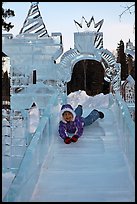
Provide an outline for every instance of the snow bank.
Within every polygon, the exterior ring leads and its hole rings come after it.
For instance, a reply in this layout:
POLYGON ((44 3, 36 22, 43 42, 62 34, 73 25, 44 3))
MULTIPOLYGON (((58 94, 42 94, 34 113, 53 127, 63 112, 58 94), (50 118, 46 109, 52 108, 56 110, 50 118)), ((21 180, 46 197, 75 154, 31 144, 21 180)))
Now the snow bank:
POLYGON ((99 95, 92 96, 88 96, 85 91, 82 91, 80 90, 69 94, 67 99, 67 103, 70 103, 74 108, 79 104, 80 104, 85 108, 89 107, 91 109, 95 109, 104 108, 108 107, 109 103, 109 94, 104 95, 103 93, 97 94, 99 95))

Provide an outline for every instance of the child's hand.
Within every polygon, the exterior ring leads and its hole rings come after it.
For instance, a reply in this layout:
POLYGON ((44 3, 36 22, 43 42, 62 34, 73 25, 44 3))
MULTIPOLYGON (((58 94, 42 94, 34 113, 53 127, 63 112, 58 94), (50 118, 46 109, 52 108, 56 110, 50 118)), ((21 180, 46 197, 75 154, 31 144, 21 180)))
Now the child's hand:
POLYGON ((75 134, 73 137, 72 135, 71 142, 77 142, 78 138, 77 134, 76 136, 75 134))
POLYGON ((71 142, 71 138, 67 137, 64 139, 64 141, 66 144, 70 144, 71 142))

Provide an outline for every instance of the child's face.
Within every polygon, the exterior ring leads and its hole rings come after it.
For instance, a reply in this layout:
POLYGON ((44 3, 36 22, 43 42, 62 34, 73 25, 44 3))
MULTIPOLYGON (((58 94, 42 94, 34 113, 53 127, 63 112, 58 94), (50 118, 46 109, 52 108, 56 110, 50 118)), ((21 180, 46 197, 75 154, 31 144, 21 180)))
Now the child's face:
POLYGON ((73 114, 71 112, 67 111, 66 110, 63 114, 63 117, 66 122, 69 122, 73 120, 73 114))

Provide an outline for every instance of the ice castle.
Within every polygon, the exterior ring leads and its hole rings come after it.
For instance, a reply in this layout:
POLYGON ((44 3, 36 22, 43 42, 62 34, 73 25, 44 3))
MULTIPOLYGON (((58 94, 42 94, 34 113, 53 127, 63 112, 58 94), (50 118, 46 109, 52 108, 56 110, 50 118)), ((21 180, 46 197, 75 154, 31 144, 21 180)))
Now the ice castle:
MULTIPOLYGON (((131 118, 127 108, 119 93, 121 80, 120 76, 121 70, 120 64, 116 62, 115 58, 109 50, 103 48, 103 34, 100 30, 103 23, 103 19, 96 24, 93 15, 88 23, 83 16, 81 23, 74 21, 80 30, 74 33, 74 47, 63 54, 63 47, 62 34, 58 32, 49 34, 43 21, 38 6, 38 2, 32 2, 28 14, 18 35, 14 38, 12 34, 2 34, 2 46, 3 52, 10 57, 11 96, 10 131, 10 140, 8 136, 5 143, 10 145, 3 147, 3 173, 11 172, 15 175, 8 189, 4 191, 3 202, 18 201, 83 201, 134 201, 135 192, 134 189, 135 158, 134 139, 134 123, 131 118), (110 92, 107 96, 108 103, 108 107, 100 107, 105 113, 105 119, 97 123, 93 126, 85 131, 85 135, 79 143, 74 146, 66 147, 57 136, 58 114, 61 104, 68 102, 67 89, 67 84, 71 79, 74 66, 81 60, 90 60, 99 62, 104 70, 104 80, 109 81, 111 85, 110 92), (30 131, 30 125, 33 117, 37 117, 34 131, 30 131), (38 114, 32 116, 32 111, 34 107, 38 114), (94 31, 90 31, 90 25, 94 25, 94 31), (67 162, 62 155, 62 154, 66 154, 67 162), (82 30, 85 25, 88 31, 82 30), (64 176, 67 171, 68 177, 64 176), (77 160, 74 158, 75 153, 77 160), (74 195, 74 189, 76 190, 74 195)), ((88 105, 85 109, 85 115, 89 110, 92 105, 88 105)))

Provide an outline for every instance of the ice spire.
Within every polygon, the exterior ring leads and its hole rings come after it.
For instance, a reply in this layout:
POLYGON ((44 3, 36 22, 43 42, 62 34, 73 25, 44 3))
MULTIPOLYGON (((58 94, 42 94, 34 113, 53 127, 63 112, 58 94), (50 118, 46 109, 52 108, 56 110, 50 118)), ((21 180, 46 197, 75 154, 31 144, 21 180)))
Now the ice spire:
POLYGON ((48 36, 48 33, 44 23, 43 22, 39 9, 38 4, 40 2, 31 2, 31 6, 29 10, 28 14, 25 20, 22 28, 21 29, 19 34, 28 33, 37 33, 39 37, 48 36))

